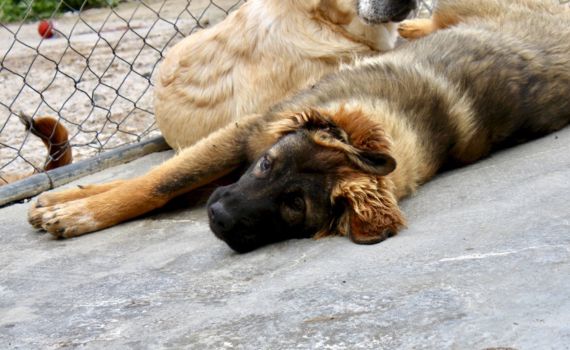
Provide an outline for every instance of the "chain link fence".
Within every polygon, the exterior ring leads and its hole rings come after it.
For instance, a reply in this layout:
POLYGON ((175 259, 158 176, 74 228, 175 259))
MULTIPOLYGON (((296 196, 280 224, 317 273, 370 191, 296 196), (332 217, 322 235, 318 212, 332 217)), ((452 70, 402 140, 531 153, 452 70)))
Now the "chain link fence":
MULTIPOLYGON (((11 174, 29 174, 42 171, 47 151, 41 141, 26 130, 18 117, 21 112, 32 117, 47 115, 55 117, 68 130, 75 161, 86 159, 126 144, 136 143, 159 133, 154 123, 153 110, 153 77, 157 67, 166 50, 184 37, 218 22, 242 4, 245 0, 196 0, 120 1, 117 6, 85 10, 86 0, 79 11, 60 14, 52 13, 54 38, 44 40, 38 33, 38 21, 30 21, 34 0, 12 0, 25 7, 26 18, 18 22, 0 24, 0 184, 11 174)), ((430 12, 431 1, 422 1, 418 15, 425 16, 430 12)), ((58 7, 70 6, 65 0, 59 0, 58 7)), ((0 0, 0 13, 5 5, 10 0, 0 0)))

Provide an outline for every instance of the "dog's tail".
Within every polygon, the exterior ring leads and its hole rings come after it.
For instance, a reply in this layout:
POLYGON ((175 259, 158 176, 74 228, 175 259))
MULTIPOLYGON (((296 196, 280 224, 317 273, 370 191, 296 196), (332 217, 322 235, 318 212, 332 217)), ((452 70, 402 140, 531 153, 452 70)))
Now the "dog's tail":
MULTIPOLYGON (((33 118, 20 112, 19 119, 24 125, 27 131, 29 130, 32 134, 40 138, 44 144, 48 152, 47 158, 44 164, 43 169, 47 171, 53 169, 72 163, 72 149, 69 143, 69 134, 67 129, 56 119, 50 116, 42 116, 33 118)), ((31 175, 19 173, 15 174, 7 173, 0 173, 0 186, 2 186, 25 178, 31 175)))
POLYGON ((45 163, 43 169, 47 171, 53 169, 72 163, 72 149, 69 143, 69 134, 65 126, 56 119, 50 116, 41 116, 33 118, 23 113, 20 113, 19 117, 21 121, 30 132, 41 139, 45 146, 48 152, 48 155, 45 163))

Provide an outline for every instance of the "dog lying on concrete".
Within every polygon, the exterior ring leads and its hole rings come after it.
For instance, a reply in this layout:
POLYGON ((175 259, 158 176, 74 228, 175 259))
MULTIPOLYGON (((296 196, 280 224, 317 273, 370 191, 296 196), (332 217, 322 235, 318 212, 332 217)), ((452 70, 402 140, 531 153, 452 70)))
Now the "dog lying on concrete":
POLYGON ((221 178, 242 175, 236 183, 216 189, 207 204, 211 230, 235 251, 246 252, 266 244, 292 238, 343 235, 360 244, 377 243, 397 233, 406 224, 397 202, 413 192, 445 166, 469 164, 487 156, 491 151, 516 144, 560 129, 570 123, 570 15, 552 1, 528 0, 439 0, 433 17, 456 18, 451 27, 433 33, 384 55, 362 60, 352 67, 328 76, 310 88, 260 114, 250 115, 212 134, 145 175, 137 178, 42 195, 30 206, 29 221, 34 227, 43 229, 58 237, 72 237, 106 228, 161 207, 174 197, 190 192, 221 178))

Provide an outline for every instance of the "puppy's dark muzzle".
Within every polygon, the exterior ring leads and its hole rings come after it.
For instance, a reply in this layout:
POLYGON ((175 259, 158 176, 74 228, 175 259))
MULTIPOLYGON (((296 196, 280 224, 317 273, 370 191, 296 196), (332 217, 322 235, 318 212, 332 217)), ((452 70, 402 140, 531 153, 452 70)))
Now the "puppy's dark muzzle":
POLYGON ((226 235, 232 231, 236 224, 236 216, 228 210, 227 206, 224 203, 224 199, 228 197, 231 193, 224 187, 220 187, 212 194, 207 203, 207 210, 210 227, 216 236, 221 239, 225 240, 226 235))
POLYGON ((221 202, 216 202, 208 207, 208 215, 211 227, 216 229, 213 230, 216 235, 220 238, 222 238, 218 236, 218 232, 222 232, 230 230, 235 225, 235 221, 225 208, 221 202))
POLYGON ((251 251, 264 244, 255 229, 254 220, 249 225, 248 215, 240 212, 246 205, 242 199, 231 191, 232 186, 218 188, 212 195, 208 201, 207 206, 207 210, 210 228, 216 236, 227 244, 230 248, 239 253, 243 253, 251 251))

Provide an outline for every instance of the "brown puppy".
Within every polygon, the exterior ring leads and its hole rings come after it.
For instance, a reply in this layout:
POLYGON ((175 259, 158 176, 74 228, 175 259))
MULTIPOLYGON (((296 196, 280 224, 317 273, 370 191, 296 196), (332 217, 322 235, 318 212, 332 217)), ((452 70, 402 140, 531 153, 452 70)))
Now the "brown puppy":
POLYGON ((271 105, 316 82, 321 76, 338 70, 341 64, 353 63, 354 58, 373 55, 393 49, 397 36, 396 25, 391 21, 404 19, 416 6, 416 0, 250 0, 214 27, 190 35, 168 51, 160 67, 155 90, 155 113, 158 126, 169 145, 177 150, 187 147, 216 130, 249 114, 267 110, 271 105), (366 22, 359 18, 358 13, 365 17, 366 22))
MULTIPOLYGON (((50 116, 41 116, 34 118, 21 113, 20 118, 27 131, 29 130, 32 134, 40 138, 49 152, 43 167, 45 171, 54 169, 72 163, 72 150, 68 140, 68 130, 58 120, 50 116)), ((0 186, 22 179, 31 174, 2 174, 0 177, 0 186)))
MULTIPOLYGON (((136 179, 42 195, 29 210, 29 223, 60 237, 70 237, 105 228, 160 207, 173 198, 237 171, 245 173, 236 184, 217 189, 207 205, 212 230, 235 250, 245 252, 267 243, 294 237, 320 237, 333 234, 347 235, 357 243, 376 243, 396 233, 405 223, 397 201, 431 178, 446 164, 468 164, 488 155, 492 150, 521 142, 559 129, 570 123, 570 40, 570 15, 543 1, 479 0, 480 7, 487 9, 483 14, 476 12, 471 19, 375 58, 365 59, 354 66, 327 77, 313 87, 259 115, 251 115, 214 133, 147 174, 136 179), (487 11, 502 15, 485 17, 487 11)), ((438 0, 442 9, 471 7, 472 0, 438 0)))

